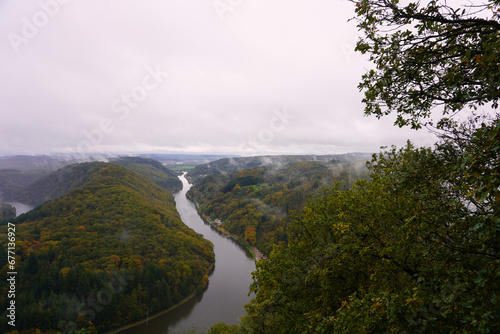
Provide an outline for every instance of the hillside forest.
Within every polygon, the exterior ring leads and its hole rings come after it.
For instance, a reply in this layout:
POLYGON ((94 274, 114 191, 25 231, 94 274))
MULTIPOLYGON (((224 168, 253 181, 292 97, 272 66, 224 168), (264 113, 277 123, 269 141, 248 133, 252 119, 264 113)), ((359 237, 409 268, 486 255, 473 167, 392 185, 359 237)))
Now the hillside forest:
MULTIPOLYGON (((219 224, 241 242, 260 248, 268 257, 257 261, 250 292, 254 296, 237 324, 217 323, 207 330, 209 334, 418 333, 500 333, 500 113, 500 0, 490 0, 457 7, 446 1, 352 0, 360 36, 355 50, 368 56, 372 64, 359 83, 367 116, 393 117, 395 126, 434 132, 437 142, 431 147, 418 147, 408 141, 404 147, 384 147, 374 155, 330 156, 230 157, 192 167, 186 177, 194 184, 188 195, 208 223, 219 224)), ((167 308, 204 289, 214 260, 213 245, 181 223, 171 192, 178 187, 171 174, 153 161, 128 158, 111 163, 93 162, 66 166, 53 173, 16 170, 0 170, 0 180, 7 180, 3 193, 39 206, 0 227, 1 236, 14 226, 17 238, 16 260, 18 264, 17 291, 20 333, 103 332, 167 308)), ((0 239, 1 274, 6 277, 8 240, 0 239)), ((0 281, 0 307, 6 311, 8 281, 0 281)), ((1 215, 12 216, 12 208, 3 204, 1 215)), ((1 322, 1 332, 11 330, 1 322)))
POLYGON ((363 74, 358 88, 362 91, 365 115, 379 118, 393 116, 395 126, 434 132, 438 139, 434 147, 416 147, 410 142, 403 148, 390 147, 373 156, 369 165, 369 178, 355 182, 349 189, 335 185, 325 194, 309 201, 302 211, 290 220, 287 230, 287 243, 274 247, 268 260, 258 262, 251 291, 257 295, 246 308, 247 312, 238 325, 216 324, 208 332, 212 334, 219 333, 499 333, 500 326, 500 116, 498 112, 500 93, 500 1, 494 0, 480 2, 352 0, 359 36, 355 50, 368 56, 372 66, 363 74))
POLYGON ((434 149, 414 147, 411 143, 402 148, 388 148, 373 156, 368 166, 370 173, 369 178, 356 181, 347 189, 340 184, 308 202, 300 213, 291 217, 287 228, 286 241, 274 246, 268 260, 259 260, 250 291, 257 295, 246 307, 247 312, 238 325, 216 324, 208 333, 493 333, 500 331, 500 319, 498 294, 500 290, 500 206, 498 169, 500 160, 498 153, 490 155, 480 148, 490 145, 499 147, 499 117, 495 121, 477 120, 483 125, 462 128, 459 138, 444 138, 434 149), (485 164, 475 165, 471 157, 485 164))
MULTIPOLYGON (((255 158, 233 159, 231 164, 227 165, 224 160, 211 164, 212 171, 190 189, 187 196, 196 203, 200 214, 207 221, 213 223, 217 221, 223 229, 232 234, 242 243, 257 247, 263 254, 269 255, 274 246, 287 243, 287 235, 288 217, 291 212, 299 213, 306 204, 307 199, 321 195, 336 182, 341 184, 347 189, 356 179, 364 177, 367 173, 365 163, 368 155, 343 156, 322 156, 318 161, 301 161, 306 157, 296 156, 280 156, 260 158, 262 166, 246 168, 256 164, 259 160, 255 158)), ((200 165, 186 175, 196 180, 201 171, 207 171, 207 165, 200 165)))
MULTIPOLYGON (((75 181, 74 188, 64 195, 43 203, 31 211, 11 221, 10 226, 15 226, 17 275, 16 289, 17 317, 16 328, 22 332, 35 329, 43 333, 68 332, 75 330, 84 330, 88 333, 95 333, 126 324, 150 314, 167 309, 194 293, 201 293, 208 282, 207 274, 214 262, 213 245, 183 224, 176 210, 172 195, 149 179, 116 164, 95 162, 70 165, 64 172, 64 177, 75 181)), ((7 254, 7 240, 3 238, 0 246, 1 270, 4 277, 8 271, 7 254)), ((6 319, 8 281, 0 282, 1 296, 2 317, 6 319)), ((11 330, 3 321, 1 331, 5 333, 11 330)), ((2 234, 7 235, 7 226, 0 226, 2 234)), ((57 179, 57 175, 50 174, 46 177, 50 180, 57 179)), ((39 181, 48 185, 47 180, 39 181)))

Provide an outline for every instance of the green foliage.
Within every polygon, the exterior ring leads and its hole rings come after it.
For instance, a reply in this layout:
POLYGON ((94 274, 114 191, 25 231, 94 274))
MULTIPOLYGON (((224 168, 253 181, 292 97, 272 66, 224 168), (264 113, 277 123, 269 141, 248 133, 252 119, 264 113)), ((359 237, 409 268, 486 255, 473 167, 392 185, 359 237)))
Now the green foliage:
POLYGON ((248 314, 241 321, 238 331, 248 333, 500 333, 499 293, 500 289, 500 206, 499 185, 500 140, 499 117, 476 117, 460 125, 445 117, 435 124, 428 120, 434 108, 439 107, 444 116, 467 108, 476 109, 488 103, 497 109, 500 96, 500 22, 500 2, 495 0, 454 8, 444 1, 408 2, 381 0, 354 0, 358 17, 358 26, 364 35, 357 45, 357 50, 369 54, 376 67, 365 74, 359 88, 365 91, 365 113, 380 116, 395 113, 397 125, 418 129, 424 125, 437 126, 442 141, 433 149, 417 149, 410 144, 399 151, 394 148, 375 156, 369 166, 372 171, 371 179, 357 182, 348 190, 336 187, 323 197, 311 201, 288 227, 289 241, 286 247, 275 247, 268 261, 258 261, 251 291, 257 295, 247 307, 248 314))
POLYGON ((287 243, 287 221, 288 213, 294 211, 298 212, 304 207, 307 199, 322 193, 326 186, 336 181, 343 182, 345 187, 349 187, 355 178, 363 176, 364 168, 356 169, 351 164, 334 162, 327 163, 308 161, 300 161, 284 164, 277 164, 233 171, 225 174, 217 173, 205 178, 193 187, 187 195, 198 204, 201 213, 213 219, 219 219, 223 221, 222 226, 231 233, 237 235, 239 239, 255 246, 265 254, 269 254, 275 245, 287 243))
MULTIPOLYGON (((69 165, 47 175, 41 171, 22 171, 4 170, 0 171, 0 180, 5 179, 5 184, 0 191, 4 191, 7 196, 20 202, 35 205, 39 205, 45 202, 59 197, 81 186, 87 182, 88 178, 92 176, 96 169, 102 167, 105 163, 100 164, 92 163, 75 164, 69 165)), ((172 192, 178 191, 182 188, 182 184, 174 172, 170 171, 159 162, 155 160, 135 157, 122 157, 113 162, 123 166, 137 173, 147 177, 163 188, 167 189, 172 192)))
POLYGON ((375 0, 352 0, 356 5, 358 28, 365 34, 356 46, 358 51, 369 54, 376 67, 365 74, 359 88, 365 91, 365 113, 379 117, 392 113, 397 115, 396 124, 400 126, 409 125, 413 128, 420 128, 423 120, 431 116, 431 109, 441 105, 443 114, 453 113, 467 107, 476 108, 484 104, 490 104, 497 109, 500 96, 500 40, 499 36, 500 24, 500 1, 494 0, 453 7, 446 2, 429 1, 422 4, 418 2, 408 2, 404 5, 397 1, 375 0))
POLYGON ((443 155, 447 156, 448 168, 455 177, 461 179, 461 190, 465 192, 470 200, 473 200, 476 206, 481 206, 483 201, 500 201, 500 116, 498 113, 495 119, 487 116, 475 116, 471 118, 466 122, 459 124, 450 121, 443 125, 445 132, 441 135, 444 140, 440 145, 440 150, 443 155))
POLYGON ((36 179, 34 182, 23 188, 16 195, 16 200, 26 204, 39 205, 45 202, 62 196, 86 183, 89 178, 98 170, 107 164, 104 163, 80 163, 66 166, 41 178, 36 179))
POLYGON ((7 218, 12 218, 16 217, 16 209, 9 204, 0 202, 0 219, 7 218))
POLYGON ((149 178, 162 187, 174 193, 182 189, 182 182, 178 179, 177 174, 172 171, 156 160, 146 158, 134 157, 122 157, 112 161, 115 163, 123 166, 133 171, 149 178))
POLYGON ((0 202, 0 225, 8 224, 8 222, 11 222, 16 216, 16 209, 9 204, 0 202))
POLYGON ((17 195, 23 188, 27 186, 33 182, 37 179, 42 177, 48 174, 48 172, 39 170, 26 170, 4 169, 0 169, 0 198, 10 201, 15 199, 17 195))
POLYGON ((370 154, 354 153, 349 154, 329 155, 288 155, 266 156, 245 157, 237 158, 226 158, 199 165, 189 172, 187 176, 194 185, 207 177, 216 174, 222 174, 240 170, 250 169, 256 167, 262 167, 274 165, 279 166, 291 163, 302 162, 319 162, 325 164, 337 165, 348 164, 355 164, 360 161, 364 162, 369 159, 370 154))
POLYGON ((242 321, 249 328, 248 333, 396 333, 434 332, 487 333, 500 331, 499 301, 500 249, 499 245, 500 203, 489 196, 478 207, 468 199, 465 186, 467 178, 455 178, 449 171, 449 158, 440 146, 435 150, 415 148, 410 145, 398 151, 394 148, 375 156, 370 165, 372 172, 371 179, 357 182, 350 190, 333 189, 326 195, 311 202, 289 226, 290 238, 287 248, 274 248, 269 260, 258 262, 251 291, 257 295, 247 307, 248 313, 242 321))
POLYGON ((234 325, 227 325, 226 323, 222 322, 211 326, 211 327, 207 333, 208 334, 235 334, 239 333, 238 328, 238 326, 234 325))
MULTIPOLYGON (((176 210, 172 195, 148 179, 117 165, 102 163, 86 163, 71 167, 83 180, 81 185, 67 194, 35 208, 30 214, 19 217, 16 223, 16 254, 17 264, 16 303, 21 306, 17 308, 17 329, 24 330, 37 328, 44 332, 55 330, 66 331, 84 329, 88 332, 99 332, 126 324, 152 313, 171 307, 193 292, 201 291, 206 283, 205 275, 214 261, 213 246, 201 236, 183 224, 176 210)), ((1 294, 0 305, 4 311, 8 302, 7 294, 1 294)), ((0 264, 2 273, 9 271, 5 255, 0 264)), ((7 240, 2 239, 0 253, 5 253, 7 240)), ((0 285, 3 292, 8 285, 4 280, 0 285)), ((0 233, 6 236, 6 227, 1 227, 0 233)), ((2 323, 0 331, 7 331, 6 324, 2 323)))
POLYGON ((187 171, 194 169, 198 164, 170 164, 166 166, 168 166, 168 169, 172 170, 172 171, 180 173, 180 172, 187 171))

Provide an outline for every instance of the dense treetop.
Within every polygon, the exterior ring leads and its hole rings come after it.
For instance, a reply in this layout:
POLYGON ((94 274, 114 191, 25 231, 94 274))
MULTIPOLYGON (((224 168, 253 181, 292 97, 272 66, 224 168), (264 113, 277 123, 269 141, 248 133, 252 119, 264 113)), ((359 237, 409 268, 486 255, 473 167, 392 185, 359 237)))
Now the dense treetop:
POLYGON ((14 218, 16 215, 16 209, 9 204, 1 202, 0 203, 0 221, 2 221, 5 219, 14 218))
POLYGON ((269 254, 275 245, 287 242, 287 220, 290 212, 298 212, 304 207, 307 199, 319 195, 336 181, 342 182, 346 188, 356 179, 366 175, 365 159, 361 156, 348 163, 333 159, 325 162, 315 161, 302 161, 283 163, 282 157, 279 163, 221 173, 212 174, 196 184, 188 193, 188 197, 198 204, 200 213, 213 221, 217 219, 222 221, 222 225, 226 230, 235 235, 242 241, 255 246, 265 254, 269 254))
POLYGON ((455 2, 431 1, 423 3, 407 1, 404 5, 396 0, 352 0, 356 5, 358 26, 363 35, 357 46, 357 50, 369 54, 376 67, 365 74, 359 87, 365 91, 365 113, 379 117, 393 113, 397 116, 396 124, 400 126, 408 125, 417 129, 424 125, 437 128, 440 136, 449 146, 453 146, 456 153, 455 160, 449 164, 450 172, 459 177, 468 177, 470 194, 480 198, 492 196, 500 200, 500 114, 496 113, 500 96, 500 0, 455 2), (453 120, 453 114, 469 110, 478 110, 479 116, 474 114, 469 121, 460 123, 453 120), (440 112, 447 117, 436 117, 435 111, 440 112))
POLYGON ((226 158, 199 165, 187 174, 188 179, 195 184, 210 175, 229 172, 237 170, 248 169, 254 167, 274 165, 278 166, 293 162, 306 161, 314 161, 327 164, 356 163, 363 159, 367 160, 370 158, 370 154, 362 153, 350 153, 348 154, 326 155, 282 155, 266 156, 238 157, 226 158))
MULTIPOLYGON (((12 170, 8 169, 0 170, 0 180, 2 183, 0 190, 7 199, 33 205, 40 205, 46 201, 54 199, 84 184, 94 171, 91 166, 95 163, 78 163, 65 166, 51 173, 41 170, 12 170)), ((124 157, 114 159, 113 162, 147 177, 163 188, 167 189, 172 192, 178 191, 182 188, 182 184, 175 173, 166 168, 159 162, 155 160, 136 157, 124 157)))
POLYGON ((251 290, 257 295, 247 307, 248 314, 235 327, 223 323, 212 326, 210 333, 500 333, 500 182, 500 116, 492 111, 497 108, 500 95, 500 1, 452 3, 448 1, 402 2, 395 0, 354 0, 361 36, 357 50, 368 54, 376 67, 365 74, 359 87, 365 92, 365 113, 379 116, 396 114, 396 125, 420 129, 423 125, 434 127, 440 139, 434 148, 415 148, 410 142, 405 148, 385 150, 374 157, 369 167, 372 172, 369 179, 356 182, 350 189, 333 188, 329 193, 310 202, 288 228, 288 245, 273 250, 268 261, 259 261, 251 290), (452 114, 467 109, 478 110, 466 121, 455 121, 452 114), (434 110, 442 114, 433 120, 434 110))
MULTIPOLYGON (((72 180, 80 185, 68 193, 44 204, 14 220, 16 232, 17 291, 16 300, 19 304, 17 319, 17 329, 22 330, 38 328, 44 332, 51 330, 68 330, 72 328, 88 328, 91 333, 119 326, 174 305, 193 292, 200 292, 207 283, 206 273, 214 260, 213 245, 182 223, 176 209, 172 195, 147 178, 118 165, 96 162, 71 166, 74 176, 81 176, 72 180)), ((7 240, 3 239, 0 245, 2 273, 9 271, 6 262, 7 240)), ((0 296, 0 304, 5 311, 8 300, 6 292, 0 296)), ((7 281, 2 281, 0 287, 4 292, 7 287, 7 281)), ((7 226, 2 226, 1 233, 6 236, 7 226)), ((1 332, 7 332, 8 328, 3 326, 1 332)))
POLYGON ((38 179, 50 173, 48 171, 40 170, 28 170, 6 169, 0 169, 0 199, 7 201, 13 201, 17 198, 24 187, 26 187, 38 179))
POLYGON ((500 203, 491 197, 478 201, 472 197, 468 198, 466 189, 467 179, 455 177, 448 172, 449 157, 444 153, 451 148, 417 149, 410 144, 402 150, 390 149, 374 157, 370 165, 371 179, 359 181, 347 190, 334 187, 326 195, 313 200, 305 207, 302 214, 291 222, 288 228, 288 243, 285 247, 275 248, 267 261, 259 261, 251 290, 256 296, 247 307, 248 314, 241 320, 239 326, 216 325, 208 333, 451 333, 494 333, 500 331, 499 300, 500 249, 499 245, 500 203))
POLYGON ((419 128, 431 115, 431 111, 439 105, 443 114, 452 114, 467 107, 474 108, 487 104, 497 109, 500 96, 500 0, 449 2, 448 1, 404 2, 390 0, 351 0, 355 3, 358 25, 362 36, 357 45, 357 50, 370 55, 370 60, 377 66, 365 74, 359 87, 365 91, 365 113, 380 116, 395 113, 397 117, 396 125, 410 125, 414 128, 419 128))
POLYGON ((174 193, 182 189, 182 182, 178 179, 177 174, 164 166, 163 164, 156 160, 147 158, 137 157, 121 157, 116 159, 112 159, 112 162, 123 166, 131 170, 149 178, 162 187, 174 193))

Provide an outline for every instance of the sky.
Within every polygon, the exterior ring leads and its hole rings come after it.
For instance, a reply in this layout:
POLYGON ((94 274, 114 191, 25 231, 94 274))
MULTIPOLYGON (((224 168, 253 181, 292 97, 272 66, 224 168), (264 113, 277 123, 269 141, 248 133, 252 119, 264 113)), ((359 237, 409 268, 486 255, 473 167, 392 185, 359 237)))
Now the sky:
POLYGON ((367 57, 353 51, 358 35, 355 24, 353 4, 345 0, 98 0, 26 0, 0 2, 0 155, 71 153, 194 153, 250 155, 273 154, 333 154, 353 152, 378 152, 381 146, 403 146, 409 138, 418 146, 431 146, 436 138, 425 129, 418 131, 393 126, 394 117, 379 118, 363 115, 362 93, 357 87, 363 73, 371 67, 367 57))

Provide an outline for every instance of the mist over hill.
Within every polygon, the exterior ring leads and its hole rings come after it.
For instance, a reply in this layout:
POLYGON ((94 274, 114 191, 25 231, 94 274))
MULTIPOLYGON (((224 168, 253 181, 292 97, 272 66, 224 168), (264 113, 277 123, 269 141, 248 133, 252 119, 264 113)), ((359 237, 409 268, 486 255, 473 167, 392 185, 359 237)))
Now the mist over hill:
MULTIPOLYGON (((25 203, 31 205, 38 205, 48 200, 54 199, 83 184, 89 175, 74 158, 66 156, 12 156, 0 158, 0 199, 25 203)), ((160 186, 172 192, 180 191, 182 185, 175 174, 161 163, 153 159, 137 157, 110 157, 100 157, 103 162, 111 161, 147 177, 160 186)))
POLYGON ((195 183, 188 193, 188 197, 196 203, 199 211, 206 219, 234 235, 241 243, 256 247, 266 255, 270 254, 274 246, 288 243, 287 227, 290 215, 300 213, 309 199, 319 196, 336 184, 347 189, 354 181, 367 177, 366 161, 369 155, 355 154, 353 155, 307 156, 271 156, 229 159, 224 159, 196 167, 187 174, 195 183))
POLYGON ((188 172, 187 176, 194 184, 200 181, 205 177, 218 173, 224 173, 235 170, 247 169, 253 167, 273 165, 278 167, 292 162, 307 161, 313 161, 332 166, 335 165, 340 166, 347 163, 353 167, 364 167, 366 161, 371 158, 371 154, 367 153, 349 153, 347 154, 325 155, 276 155, 260 156, 246 157, 226 158, 211 162, 199 165, 192 170, 188 172))

